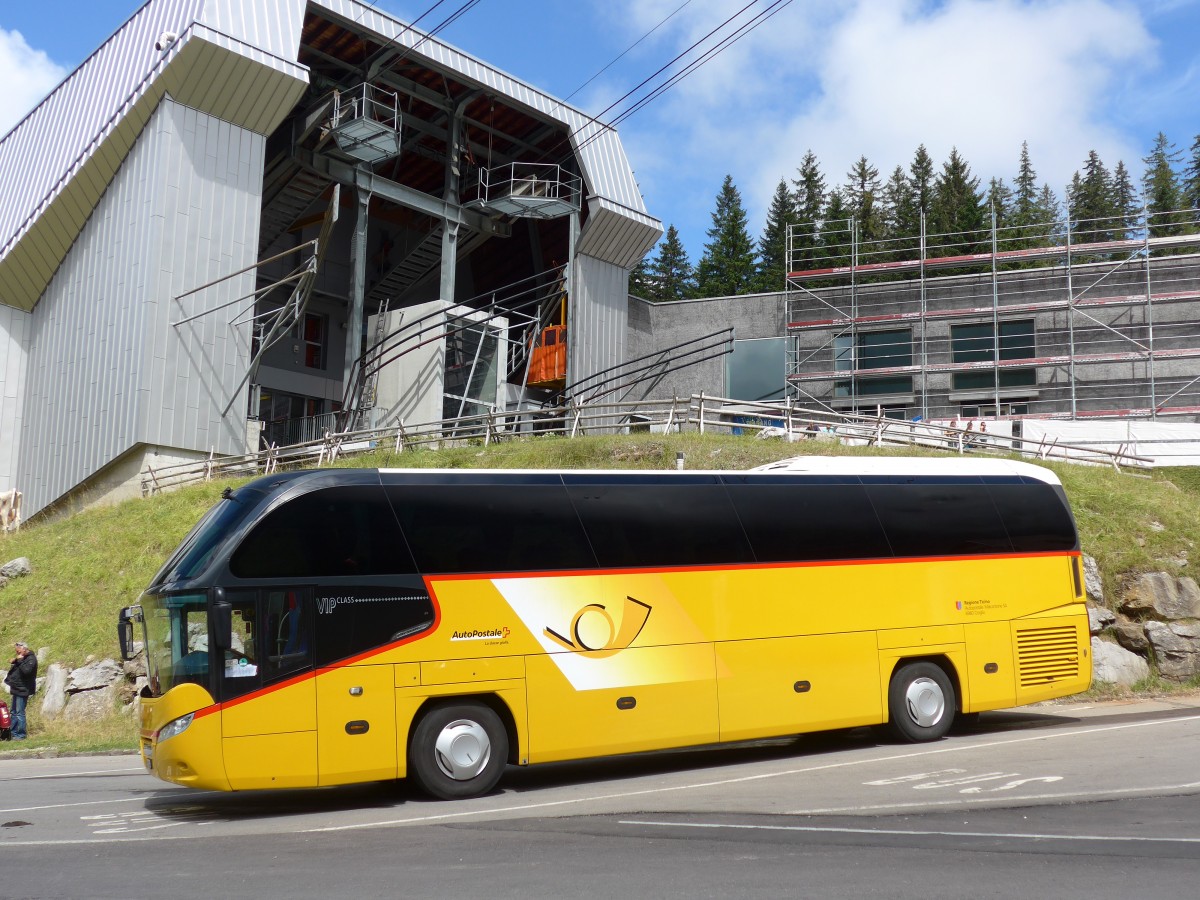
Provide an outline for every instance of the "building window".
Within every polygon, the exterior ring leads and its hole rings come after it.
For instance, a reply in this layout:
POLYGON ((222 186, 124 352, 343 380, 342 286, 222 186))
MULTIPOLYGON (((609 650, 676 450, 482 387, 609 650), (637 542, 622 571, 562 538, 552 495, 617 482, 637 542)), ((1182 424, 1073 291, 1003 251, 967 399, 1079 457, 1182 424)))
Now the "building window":
MULTIPOLYGON (((998 348, 1000 361, 1034 358, 1036 345, 1034 320, 1000 321, 998 339, 992 323, 974 323, 951 326, 952 359, 954 363, 993 362, 998 348)), ((985 390, 1036 385, 1036 370, 1031 369, 1002 369, 998 374, 994 371, 976 371, 953 374, 953 390, 985 390)))
POLYGON ((835 371, 850 371, 856 369, 871 369, 912 366, 912 332, 910 328, 884 331, 861 332, 856 335, 844 334, 835 336, 833 340, 834 362, 835 371))
POLYGON ((895 376, 893 377, 867 377, 851 380, 837 381, 834 385, 834 397, 843 398, 855 396, 861 397, 913 393, 913 381, 911 376, 895 376))
POLYGON ((304 364, 306 368, 325 369, 325 346, 327 338, 327 317, 319 314, 306 313, 302 325, 302 335, 304 351, 304 364))
MULTIPOLYGON (((834 370, 840 372, 912 366, 912 329, 896 329, 885 331, 861 332, 856 335, 843 334, 834 337, 834 370)), ((834 397, 865 397, 891 394, 910 393, 914 390, 912 376, 859 377, 853 380, 840 380, 834 383, 834 397)))
POLYGON ((787 338, 764 338, 733 341, 733 350, 726 358, 726 389, 728 398, 749 401, 765 401, 783 399, 785 395, 784 381, 787 338))

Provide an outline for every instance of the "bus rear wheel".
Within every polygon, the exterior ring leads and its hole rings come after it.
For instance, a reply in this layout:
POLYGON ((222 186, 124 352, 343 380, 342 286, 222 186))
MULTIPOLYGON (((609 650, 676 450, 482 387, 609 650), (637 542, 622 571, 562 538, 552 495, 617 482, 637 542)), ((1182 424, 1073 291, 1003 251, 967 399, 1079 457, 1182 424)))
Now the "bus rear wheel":
POLYGON ((491 790, 501 777, 508 755, 508 736, 500 717, 486 705, 471 703, 435 707, 423 716, 414 730, 409 750, 408 770, 410 775, 427 794, 440 799, 458 799, 481 795, 491 790))
POLYGON ((889 724, 892 734, 899 739, 908 742, 926 742, 940 739, 946 735, 954 721, 956 702, 954 687, 945 672, 934 663, 921 661, 902 665, 893 675, 889 689, 889 724))

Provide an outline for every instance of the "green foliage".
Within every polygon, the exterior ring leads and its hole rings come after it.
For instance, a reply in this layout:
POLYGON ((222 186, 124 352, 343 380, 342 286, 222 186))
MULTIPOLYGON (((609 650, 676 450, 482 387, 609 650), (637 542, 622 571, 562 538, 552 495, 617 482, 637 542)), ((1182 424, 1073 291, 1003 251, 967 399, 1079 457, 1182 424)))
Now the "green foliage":
POLYGON ((696 267, 697 295, 704 297, 731 296, 746 293, 753 289, 756 270, 756 256, 753 241, 747 229, 747 217, 740 193, 734 185, 730 175, 726 175, 716 199, 716 207, 712 215, 712 226, 707 232, 708 239, 704 254, 696 267))
POLYGON ((1113 178, 1096 151, 1092 150, 1088 155, 1082 174, 1078 170, 1073 176, 1068 195, 1068 207, 1072 226, 1074 243, 1089 243, 1113 240, 1115 211, 1113 178))
POLYGON ((1152 237, 1181 234, 1183 218, 1178 213, 1183 204, 1183 192, 1176 170, 1183 156, 1163 133, 1159 132, 1156 137, 1154 146, 1149 155, 1142 160, 1146 166, 1143 178, 1143 187, 1149 221, 1149 229, 1152 237))
POLYGON ((1182 188, 1182 198, 1185 206, 1190 209, 1200 208, 1200 133, 1195 139, 1190 150, 1188 164, 1183 173, 1182 188))
POLYGON ((985 228, 991 225, 986 219, 985 204, 979 188, 979 179, 972 175, 969 165, 953 147, 935 181, 928 230, 938 237, 930 241, 931 255, 954 256, 978 252, 985 228))
POLYGON ((695 280, 693 270, 675 225, 669 225, 665 234, 658 248, 658 253, 648 268, 648 298, 657 302, 679 301, 691 297, 695 291, 695 280))
MULTIPOLYGON (((886 221, 884 205, 882 198, 883 188, 879 178, 879 170, 870 164, 865 156, 861 156, 854 164, 848 173, 844 193, 849 214, 856 222, 859 242, 875 242, 886 236, 886 221)), ((869 262, 878 260, 863 260, 869 262)))
POLYGON ((794 233, 792 264, 798 269, 811 267, 816 249, 820 220, 825 211, 826 197, 826 184, 815 155, 811 149, 805 153, 797 172, 798 177, 792 181, 795 213, 798 225, 794 233))
POLYGON ((934 164, 925 147, 922 143, 914 153, 914 157, 909 168, 909 178, 918 211, 928 216, 932 212, 934 193, 934 164))
POLYGON ((759 262, 755 288, 762 293, 783 290, 788 267, 787 244, 789 227, 797 223, 797 216, 794 197, 788 187, 786 179, 780 179, 766 217, 766 224, 759 242, 759 262))

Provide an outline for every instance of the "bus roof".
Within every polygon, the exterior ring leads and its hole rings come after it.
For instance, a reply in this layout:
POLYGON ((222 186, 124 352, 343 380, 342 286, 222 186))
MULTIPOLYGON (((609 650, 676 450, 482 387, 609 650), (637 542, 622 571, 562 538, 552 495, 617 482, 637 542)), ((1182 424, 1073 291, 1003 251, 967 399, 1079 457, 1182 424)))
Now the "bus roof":
MULTIPOLYGON (((929 476, 1021 476, 1052 485, 1059 485, 1060 481, 1051 470, 1036 465, 1014 460, 987 458, 980 459, 916 457, 799 456, 781 460, 748 470, 722 470, 688 469, 681 474, 700 475, 729 475, 748 472, 756 474, 869 475, 929 476)), ((557 469, 429 469, 382 468, 377 470, 380 474, 409 474, 454 472, 458 474, 495 475, 517 475, 567 473, 575 475, 656 475, 672 474, 678 470, 557 469)))
POLYGON ((1061 483, 1054 473, 1046 468, 1021 461, 991 458, 973 459, 946 459, 927 457, 910 457, 798 456, 757 467, 750 471, 758 473, 784 473, 850 475, 900 475, 923 476, 943 475, 982 476, 1022 476, 1056 486, 1061 483))

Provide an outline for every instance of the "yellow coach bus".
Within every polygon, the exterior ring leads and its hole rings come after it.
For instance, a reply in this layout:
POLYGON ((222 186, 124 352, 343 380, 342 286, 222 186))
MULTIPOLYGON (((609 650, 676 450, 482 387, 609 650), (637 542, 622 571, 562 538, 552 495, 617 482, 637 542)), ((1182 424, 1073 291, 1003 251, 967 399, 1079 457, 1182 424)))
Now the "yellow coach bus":
POLYGON ((955 717, 1072 694, 1090 685, 1089 635, 1075 525, 1059 481, 1044 468, 1005 460, 798 458, 750 472, 640 472, 325 470, 267 476, 225 494, 163 566, 136 605, 121 611, 119 632, 126 659, 142 637, 150 675, 140 706, 141 753, 151 773, 174 783, 217 790, 308 787, 408 777, 437 798, 472 797, 495 787, 505 767, 886 723, 901 741, 929 741, 945 736, 955 717))

